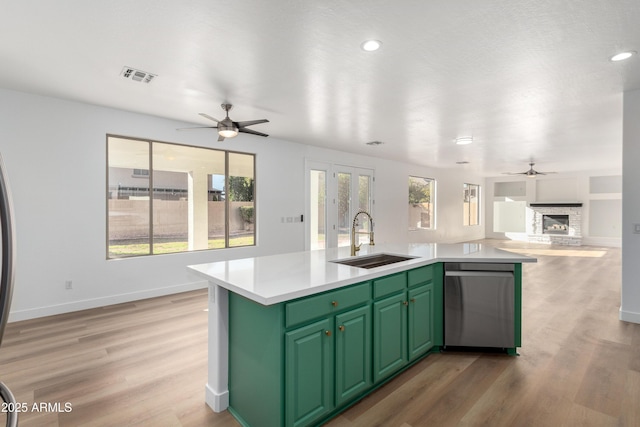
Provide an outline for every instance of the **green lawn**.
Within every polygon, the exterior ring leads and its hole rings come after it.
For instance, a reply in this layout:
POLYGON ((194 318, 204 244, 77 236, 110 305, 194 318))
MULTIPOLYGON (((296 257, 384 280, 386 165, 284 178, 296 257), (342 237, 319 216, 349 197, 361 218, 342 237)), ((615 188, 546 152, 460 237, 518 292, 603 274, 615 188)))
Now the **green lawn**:
MULTIPOLYGON (((135 244, 109 245, 109 258, 115 258, 144 255, 150 255, 149 243, 139 243, 135 244)), ((168 242, 154 243, 153 254, 163 254, 181 252, 186 252, 188 249, 188 243, 184 241, 168 242)), ((229 243, 230 247, 249 246, 254 244, 254 235, 247 236, 231 237, 229 243)), ((217 238, 208 240, 208 249, 219 249, 225 246, 224 238, 217 238)))

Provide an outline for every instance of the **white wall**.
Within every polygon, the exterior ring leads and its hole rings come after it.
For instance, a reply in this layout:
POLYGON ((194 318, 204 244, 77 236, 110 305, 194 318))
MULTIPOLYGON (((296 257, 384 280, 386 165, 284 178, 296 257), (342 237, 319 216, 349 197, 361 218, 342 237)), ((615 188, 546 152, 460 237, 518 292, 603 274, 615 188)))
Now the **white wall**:
POLYGON ((621 171, 601 170, 594 170, 581 173, 563 174, 559 173, 551 175, 539 176, 534 179, 516 176, 486 178, 485 202, 487 217, 485 234, 487 238, 511 238, 517 240, 526 240, 526 233, 514 233, 496 232, 493 228, 494 210, 493 201, 504 201, 506 197, 501 197, 494 194, 494 183, 515 182, 522 182, 525 188, 525 194, 520 197, 511 197, 512 200, 529 203, 536 202, 582 202, 582 217, 581 232, 583 245, 595 245, 617 247, 622 245, 621 231, 622 227, 622 211, 621 207, 622 193, 615 185, 597 185, 601 183, 612 184, 621 179, 621 171), (594 183, 594 190, 590 188, 594 183))
POLYGON ((0 89, 0 145, 13 193, 18 251, 16 280, 10 320, 18 320, 88 308, 198 288, 206 284, 186 272, 186 265, 229 259, 304 250, 304 223, 281 223, 281 218, 305 213, 304 159, 333 162, 375 169, 376 174, 374 215, 377 241, 446 242, 473 240, 484 237, 484 226, 462 227, 462 184, 466 182, 483 184, 479 178, 456 171, 432 169, 366 156, 354 155, 270 138, 266 139, 242 135, 219 144, 212 132, 178 132, 174 129, 190 124, 130 112, 0 89), (257 153, 257 247, 252 247, 111 260, 106 260, 106 134, 111 134, 257 153), (409 232, 407 228, 408 208, 408 178, 410 174, 437 178, 437 230, 409 232), (73 280, 73 290, 65 290, 66 280, 73 280))
POLYGON ((621 298, 620 319, 640 324, 640 262, 640 234, 634 233, 636 224, 640 224, 640 171, 638 167, 640 163, 640 91, 624 92, 623 135, 623 227, 622 240, 622 291, 621 298))

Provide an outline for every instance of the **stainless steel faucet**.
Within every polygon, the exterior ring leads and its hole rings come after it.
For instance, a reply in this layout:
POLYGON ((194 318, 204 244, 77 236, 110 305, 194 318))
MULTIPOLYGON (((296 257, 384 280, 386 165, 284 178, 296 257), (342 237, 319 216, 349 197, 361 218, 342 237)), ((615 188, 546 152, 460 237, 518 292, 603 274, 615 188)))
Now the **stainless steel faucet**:
POLYGON ((356 246, 356 234, 368 234, 370 239, 370 244, 371 246, 375 245, 374 241, 373 220, 371 216, 368 212, 364 210, 360 210, 354 215, 353 222, 351 232, 351 256, 355 256, 360 249, 361 243, 356 246), (356 231, 357 219, 360 214, 365 214, 369 218, 370 226, 370 231, 368 232, 356 231))

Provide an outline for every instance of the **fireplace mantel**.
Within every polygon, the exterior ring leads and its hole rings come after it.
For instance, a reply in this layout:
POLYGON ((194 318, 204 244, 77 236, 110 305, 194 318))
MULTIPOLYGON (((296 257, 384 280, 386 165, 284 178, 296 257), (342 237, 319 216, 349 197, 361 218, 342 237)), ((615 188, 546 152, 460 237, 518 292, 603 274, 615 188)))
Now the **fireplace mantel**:
POLYGON ((578 202, 565 203, 559 202, 551 202, 547 203, 529 203, 530 207, 582 207, 583 204, 578 202))

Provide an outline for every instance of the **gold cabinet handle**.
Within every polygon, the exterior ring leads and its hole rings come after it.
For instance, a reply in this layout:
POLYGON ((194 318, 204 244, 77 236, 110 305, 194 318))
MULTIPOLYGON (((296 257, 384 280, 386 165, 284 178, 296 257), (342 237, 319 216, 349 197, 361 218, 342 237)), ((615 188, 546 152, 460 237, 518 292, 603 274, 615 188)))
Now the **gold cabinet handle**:
POLYGON ((338 329, 342 332, 344 332, 345 328, 344 325, 340 325, 338 329))
POLYGON ((416 299, 415 301, 415 298, 412 298, 411 301, 413 303, 415 303, 416 299))
POLYGON ((331 336, 331 332, 330 330, 326 330, 325 333, 326 336, 331 336))
POLYGON ((338 302, 336 301, 332 301, 331 304, 333 307, 337 307, 338 306, 338 302))
POLYGON ((404 300, 403 305, 408 306, 408 302, 406 300, 405 302, 404 300))

